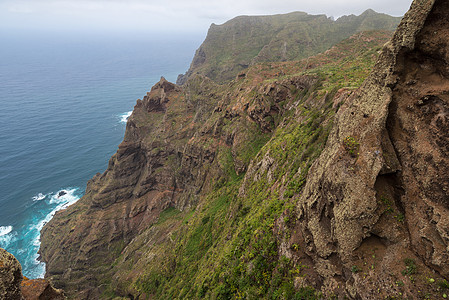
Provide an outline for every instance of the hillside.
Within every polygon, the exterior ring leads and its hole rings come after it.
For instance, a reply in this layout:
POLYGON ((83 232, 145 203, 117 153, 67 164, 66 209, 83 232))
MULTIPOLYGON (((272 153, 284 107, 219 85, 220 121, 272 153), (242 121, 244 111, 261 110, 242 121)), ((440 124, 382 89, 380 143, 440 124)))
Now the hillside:
POLYGON ((103 174, 97 174, 88 184, 85 196, 74 205, 58 213, 42 230, 41 258, 48 264, 46 276, 73 298, 90 299, 122 297, 132 299, 333 299, 437 299, 448 296, 448 247, 449 243, 447 127, 449 74, 447 1, 415 1, 393 35, 387 31, 365 31, 354 34, 321 53, 301 60, 253 63, 225 84, 218 84, 205 75, 194 74, 180 87, 162 78, 142 100, 138 100, 127 125, 125 137, 103 174))
POLYGON ((342 17, 335 21, 323 15, 311 15, 301 12, 269 16, 243 16, 237 17, 221 25, 212 24, 205 40, 196 52, 190 67, 186 74, 178 77, 177 84, 183 84, 191 76, 195 74, 201 74, 219 83, 223 83, 233 79, 241 71, 256 63, 299 60, 324 51, 341 41, 360 31, 375 30, 394 30, 399 23, 399 18, 377 13, 372 10, 368 10, 359 16, 350 15, 342 17))
MULTIPOLYGON (((275 201, 282 200, 276 210, 271 213, 273 218, 289 205, 294 205, 289 199, 300 191, 308 169, 323 147, 335 113, 344 98, 363 82, 373 65, 381 47, 391 36, 391 32, 370 31, 357 34, 333 47, 325 53, 300 61, 256 64, 226 86, 221 86, 202 76, 192 77, 182 88, 161 79, 143 99, 138 101, 128 122, 125 137, 117 153, 111 159, 106 172, 93 178, 88 184, 86 195, 77 204, 58 214, 42 231, 41 255, 47 263, 47 271, 57 286, 70 292, 92 298, 102 295, 148 292, 147 278, 152 271, 167 268, 164 264, 171 260, 176 267, 172 272, 182 274, 177 268, 209 270, 200 268, 201 257, 207 253, 215 253, 212 243, 234 244, 238 235, 226 242, 221 240, 229 235, 228 230, 241 231, 246 219, 251 220, 260 213, 254 204, 237 195, 249 165, 264 145, 279 154, 278 143, 285 139, 288 151, 301 147, 293 156, 281 157, 284 170, 276 175, 276 181, 285 181, 278 184, 275 201), (177 252, 172 252, 175 241, 181 245, 177 252), (233 226, 229 228, 222 223, 226 218, 233 226), (237 214, 241 209, 244 215, 237 214), (204 225, 209 226, 205 233, 204 225)), ((186 280, 200 275, 190 272, 177 280, 186 280)))

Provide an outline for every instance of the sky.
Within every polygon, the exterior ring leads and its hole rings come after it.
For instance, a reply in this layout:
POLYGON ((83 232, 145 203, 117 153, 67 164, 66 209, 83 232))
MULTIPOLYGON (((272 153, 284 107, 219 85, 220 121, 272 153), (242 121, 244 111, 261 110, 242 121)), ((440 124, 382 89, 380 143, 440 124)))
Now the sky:
POLYGON ((236 16, 243 15, 266 15, 299 11, 304 11, 311 14, 324 14, 337 18, 343 15, 354 14, 359 15, 368 8, 395 16, 402 16, 408 9, 413 0, 247 0, 0 0, 0 30, 18 30, 81 31, 85 30, 96 31, 134 31, 159 32, 206 32, 211 23, 220 24, 236 16))

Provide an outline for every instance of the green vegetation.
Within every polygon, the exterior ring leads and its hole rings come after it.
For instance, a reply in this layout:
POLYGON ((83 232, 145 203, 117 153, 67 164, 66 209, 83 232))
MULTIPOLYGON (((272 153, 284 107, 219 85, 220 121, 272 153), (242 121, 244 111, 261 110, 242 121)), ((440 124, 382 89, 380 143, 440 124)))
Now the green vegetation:
POLYGON ((358 273, 360 270, 358 266, 355 265, 351 267, 351 272, 354 273, 358 273))
POLYGON ((350 155, 352 157, 358 157, 359 153, 359 149, 360 145, 359 144, 355 138, 351 136, 347 136, 343 141, 343 145, 345 149, 350 155))
POLYGON ((417 268, 416 264, 414 260, 410 258, 406 258, 405 260, 404 258, 404 263, 406 267, 402 272, 403 275, 412 275, 416 274, 417 268))
POLYGON ((159 224, 164 223, 167 219, 172 218, 179 214, 180 212, 180 211, 173 207, 170 207, 166 209, 160 214, 157 224, 159 224))
POLYGON ((438 282, 438 286, 443 289, 449 289, 449 282, 445 279, 440 280, 438 282))
MULTIPOLYGON (((237 117, 233 114, 228 118, 211 117, 209 128, 220 122, 221 136, 240 136, 240 141, 234 148, 226 143, 221 143, 215 139, 207 139, 203 144, 205 149, 216 147, 216 163, 221 171, 212 183, 210 192, 206 193, 197 208, 189 213, 181 213, 172 209, 165 210, 161 218, 183 218, 184 226, 176 231, 173 243, 159 246, 164 254, 164 260, 156 260, 135 282, 133 287, 143 294, 153 294, 155 298, 222 299, 319 299, 321 294, 312 287, 294 288, 295 278, 306 278, 313 269, 306 264, 296 263, 279 253, 280 241, 288 241, 292 235, 296 221, 295 202, 304 187, 309 169, 325 146, 335 112, 332 101, 334 96, 341 87, 352 86, 354 79, 363 80, 367 75, 376 57, 370 48, 356 47, 355 52, 341 54, 338 45, 329 55, 336 53, 336 58, 326 61, 322 56, 308 60, 317 62, 317 68, 298 74, 298 62, 282 65, 286 68, 279 78, 269 74, 278 69, 269 64, 255 65, 247 74, 246 78, 231 83, 231 87, 245 91, 228 99, 227 107, 233 107, 239 98, 246 97, 249 106, 271 107, 278 105, 279 113, 268 121, 248 122, 248 116, 237 117), (279 103, 265 94, 260 94, 264 89, 255 84, 279 84, 279 79, 286 84, 298 76, 308 76, 314 84, 305 89, 290 88, 288 97, 279 103), (243 171, 250 163, 254 166, 268 165, 268 168, 256 167, 249 178, 243 171), (285 227, 280 233, 275 230, 282 215, 285 227), (354 70, 354 76, 341 76, 348 68, 354 70), (261 124, 269 124, 270 131, 260 128, 261 124), (295 110, 287 109, 295 102, 295 110), (245 88, 245 84, 250 84, 251 89, 245 88), (352 67, 347 66, 353 58, 352 67), (357 61, 360 55, 366 58, 357 61), (363 56, 368 51, 371 55, 363 56), (357 64, 364 65, 360 69, 357 64)), ((357 153, 359 146, 355 138, 350 137, 345 147, 351 155, 357 153)), ((290 243, 289 250, 299 254, 305 248, 299 243, 290 243)), ((359 272, 358 266, 354 266, 350 271, 359 272)), ((377 33, 363 33, 361 37, 372 35, 377 33)))
MULTIPOLYGON (((220 26, 212 25, 205 40, 197 52, 187 75, 199 73, 221 83, 229 81, 253 63, 287 61, 300 60, 325 51, 337 43, 348 38, 355 33, 370 30, 394 30, 399 23, 400 19, 372 11, 368 11, 359 16, 348 16, 335 21, 322 15, 310 15, 300 12, 281 15, 253 17, 237 17, 220 26)), ((361 83, 361 78, 353 77, 355 87, 361 83)), ((365 66, 354 65, 353 73, 357 73, 357 69, 361 69, 365 66)), ((336 76, 332 80, 341 81, 343 77, 336 76)), ((339 73, 337 69, 328 69, 331 71, 339 73)))

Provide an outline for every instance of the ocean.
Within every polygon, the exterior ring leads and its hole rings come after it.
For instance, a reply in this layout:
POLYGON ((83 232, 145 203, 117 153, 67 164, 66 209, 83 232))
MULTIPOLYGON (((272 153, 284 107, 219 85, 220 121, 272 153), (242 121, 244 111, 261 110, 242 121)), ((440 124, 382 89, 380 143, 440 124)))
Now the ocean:
POLYGON ((87 181, 95 174, 106 169, 109 158, 116 150, 124 135, 126 120, 130 114, 137 99, 143 97, 162 76, 173 83, 179 73, 184 73, 188 68, 194 53, 205 36, 200 35, 175 35, 161 36, 141 33, 129 34, 67 34, 32 32, 0 32, 0 136, 0 246, 15 255, 22 266, 24 275, 30 278, 44 277, 45 265, 38 261, 39 238, 40 230, 51 218, 57 210, 62 209, 75 202, 83 195, 87 181))

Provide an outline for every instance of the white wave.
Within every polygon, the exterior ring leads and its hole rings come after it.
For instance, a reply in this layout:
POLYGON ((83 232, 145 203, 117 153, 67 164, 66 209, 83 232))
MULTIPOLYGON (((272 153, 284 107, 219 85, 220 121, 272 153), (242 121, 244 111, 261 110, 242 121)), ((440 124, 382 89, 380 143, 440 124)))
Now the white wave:
POLYGON ((41 193, 37 194, 37 195, 32 197, 33 202, 34 201, 38 201, 42 200, 46 198, 46 195, 45 195, 41 193))
POLYGON ((132 111, 130 111, 119 115, 120 119, 121 124, 122 123, 125 123, 126 124, 128 120, 129 116, 130 117, 132 113, 132 111))
POLYGON ((11 226, 0 226, 0 237, 8 234, 12 231, 13 227, 11 226))
MULTIPOLYGON (((47 214, 45 218, 41 220, 35 225, 33 227, 40 231, 44 226, 44 225, 50 221, 57 211, 64 209, 73 204, 81 198, 74 193, 78 190, 75 188, 73 189, 63 189, 59 191, 55 194, 51 196, 49 203, 52 204, 59 204, 48 214, 47 214)), ((40 240, 38 236, 38 241, 34 241, 33 245, 40 246, 40 240)))
MULTIPOLYGON (((80 197, 75 195, 76 190, 78 189, 75 188, 71 189, 63 189, 54 194, 48 194, 52 196, 51 197, 48 204, 58 204, 55 208, 42 219, 37 223, 30 226, 28 230, 36 230, 40 232, 45 225, 51 220, 56 213, 58 211, 66 208, 80 199, 80 197)), ((33 263, 40 269, 40 271, 36 278, 43 278, 45 273, 45 263, 38 260, 39 255, 36 253, 33 263)), ((41 243, 40 236, 39 233, 32 242, 34 247, 39 248, 41 243)))
POLYGON ((5 248, 7 248, 10 243, 15 241, 17 233, 12 231, 14 227, 10 226, 0 226, 0 247, 5 248))
POLYGON ((62 189, 55 193, 56 194, 51 194, 50 193, 51 197, 49 201, 50 204, 64 203, 71 202, 78 200, 80 198, 73 194, 75 193, 77 189, 73 188, 74 189, 62 189))

